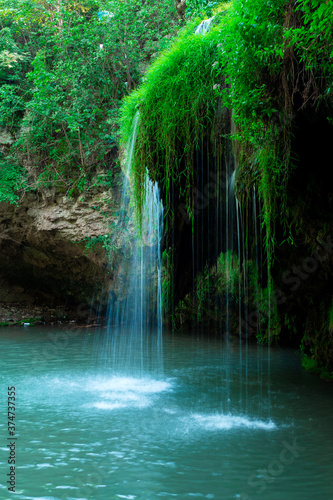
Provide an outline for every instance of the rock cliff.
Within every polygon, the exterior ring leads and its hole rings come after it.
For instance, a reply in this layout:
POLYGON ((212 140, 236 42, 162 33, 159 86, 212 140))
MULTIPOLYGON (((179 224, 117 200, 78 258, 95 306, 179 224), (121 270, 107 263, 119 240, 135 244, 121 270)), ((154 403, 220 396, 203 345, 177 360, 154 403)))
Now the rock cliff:
MULTIPOLYGON (((113 276, 111 269, 115 262, 115 252, 109 256, 104 244, 110 236, 110 228, 118 225, 117 213, 119 198, 115 192, 102 192, 91 195, 82 195, 75 199, 58 195, 52 189, 41 192, 30 192, 25 194, 18 205, 0 203, 0 321, 15 320, 19 318, 21 309, 23 316, 29 315, 45 316, 48 321, 51 317, 80 317, 88 314, 92 298, 98 301, 112 288, 113 276)), ((117 236, 113 234, 113 243, 116 244, 117 236)))

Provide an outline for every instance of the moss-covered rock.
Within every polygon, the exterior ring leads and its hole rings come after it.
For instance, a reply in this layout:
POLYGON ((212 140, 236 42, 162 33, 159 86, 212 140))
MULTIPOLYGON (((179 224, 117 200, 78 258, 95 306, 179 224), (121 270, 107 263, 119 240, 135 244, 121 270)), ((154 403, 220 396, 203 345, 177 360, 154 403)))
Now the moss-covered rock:
MULTIPOLYGON (((195 22, 187 26, 173 46, 154 62, 143 85, 125 101, 122 116, 122 131, 124 142, 128 139, 132 118, 139 109, 141 120, 132 174, 135 195, 140 209, 143 176, 147 167, 153 178, 159 181, 168 213, 165 246, 168 250, 167 294, 173 303, 171 315, 176 323, 187 324, 192 322, 208 328, 215 314, 226 325, 218 300, 229 301, 227 281, 222 291, 218 289, 219 276, 213 271, 219 255, 237 247, 229 243, 235 236, 235 231, 242 232, 242 267, 254 260, 253 247, 259 243, 254 235, 253 217, 256 218, 256 235, 262 227, 262 255, 260 273, 265 266, 265 283, 258 281, 270 298, 268 308, 279 315, 279 322, 270 321, 282 342, 302 348, 306 356, 321 369, 331 372, 333 360, 331 327, 329 321, 333 291, 333 268, 332 253, 324 250, 329 247, 333 227, 331 214, 333 197, 327 160, 332 129, 333 112, 331 83, 332 77, 332 16, 326 2, 301 1, 296 5, 291 1, 278 0, 272 4, 261 0, 246 2, 234 0, 228 8, 224 8, 210 31, 203 36, 194 35, 195 22), (241 219, 231 232, 227 205, 230 177, 235 168, 235 184, 241 219), (215 195, 209 195, 209 182, 213 176, 215 183, 215 195), (217 238, 218 233, 227 232, 227 243, 217 238), (205 289, 208 281, 210 293, 205 289)), ((239 302, 246 304, 245 295, 239 302)))

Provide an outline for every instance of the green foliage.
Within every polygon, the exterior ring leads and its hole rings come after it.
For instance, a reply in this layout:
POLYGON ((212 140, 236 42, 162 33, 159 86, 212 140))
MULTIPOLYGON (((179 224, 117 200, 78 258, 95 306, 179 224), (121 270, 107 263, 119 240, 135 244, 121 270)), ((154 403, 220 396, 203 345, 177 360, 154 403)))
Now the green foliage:
POLYGON ((312 374, 313 374, 317 375, 326 380, 328 380, 333 381, 333 372, 331 372, 326 369, 318 364, 318 363, 314 357, 310 357, 306 355, 303 355, 302 360, 302 367, 307 371, 312 374))
POLYGON ((112 241, 110 234, 104 234, 106 235, 101 235, 94 237, 88 237, 81 241, 85 242, 85 246, 88 251, 91 250, 95 250, 97 246, 100 246, 105 249, 109 251, 112 241))
POLYGON ((36 323, 40 322, 42 318, 40 317, 29 317, 31 318, 26 318, 21 320, 10 323, 8 321, 0 322, 0 327, 10 326, 8 325, 11 324, 11 326, 16 326, 16 325, 20 326, 24 326, 25 323, 27 323, 32 327, 36 325, 36 323))
POLYGON ((170 186, 172 182, 178 185, 184 185, 189 207, 190 205, 190 194, 193 183, 193 158, 194 152, 207 126, 212 124, 217 102, 213 87, 214 83, 214 73, 213 66, 217 60, 219 32, 218 27, 214 27, 204 36, 193 34, 199 21, 195 20, 187 25, 176 42, 155 61, 147 73, 146 80, 140 88, 127 97, 121 111, 121 134, 123 147, 130 138, 132 120, 139 109, 141 119, 137 143, 137 150, 133 164, 134 173, 133 180, 137 202, 139 206, 143 190, 145 172, 148 167, 152 178, 162 180, 165 186, 167 208, 170 209, 170 186))
POLYGON ((24 326, 25 323, 32 327, 35 326, 36 323, 41 321, 41 317, 29 317, 31 318, 26 318, 19 321, 18 322, 17 324, 21 326, 24 326))
POLYGON ((234 136, 241 146, 240 165, 248 170, 247 176, 259 183, 259 191, 264 200, 264 218, 267 228, 267 243, 271 254, 275 243, 274 224, 278 212, 278 199, 285 206, 285 187, 289 165, 289 154, 288 115, 278 115, 279 99, 271 90, 278 87, 283 61, 282 55, 285 42, 283 36, 283 18, 286 0, 278 0, 271 4, 263 0, 254 0, 248 3, 235 0, 221 18, 217 16, 215 26, 204 36, 193 35, 198 19, 189 24, 170 50, 163 53, 148 72, 146 81, 139 90, 127 99, 122 110, 122 133, 124 145, 128 139, 131 122, 138 108, 140 110, 141 122, 135 165, 135 186, 138 203, 142 189, 142 177, 147 166, 152 176, 164 180, 168 197, 171 182, 180 184, 185 192, 187 206, 191 207, 191 187, 193 183, 193 153, 208 126, 214 138, 214 120, 218 102, 221 97, 223 104, 232 110, 237 132, 234 136))
MULTIPOLYGON (((312 71, 316 78, 320 80, 327 78, 331 80, 332 76, 332 63, 333 53, 332 49, 333 37, 333 0, 298 0, 296 6, 296 10, 300 15, 303 22, 301 26, 292 27, 285 33, 285 37, 288 41, 290 46, 294 48, 301 62, 305 62, 305 69, 312 71)), ((331 93, 331 81, 328 82, 327 93, 331 93)))
POLYGON ((330 333, 333 333, 333 303, 332 303, 328 313, 328 329, 330 333))
POLYGON ((293 242, 291 227, 295 223, 290 218, 287 201, 287 182, 293 167, 290 151, 294 98, 297 93, 302 100, 302 107, 324 101, 331 107, 331 85, 333 76, 332 55, 332 28, 333 18, 332 1, 316 0, 299 0, 296 4, 283 0, 276 0, 272 3, 264 0, 252 0, 248 2, 234 0, 221 25, 220 67, 227 84, 221 93, 224 104, 233 110, 233 118, 237 126, 235 137, 240 145, 240 171, 238 177, 247 178, 258 185, 260 194, 264 202, 264 210, 263 214, 266 230, 269 255, 269 267, 272 264, 276 239, 276 220, 283 226, 286 240, 293 242))
POLYGON ((138 0, 126 2, 86 0, 28 0, 6 1, 0 0, 0 126, 13 134, 14 142, 10 153, 18 164, 28 166, 30 179, 42 186, 54 186, 69 195, 77 195, 93 183, 96 170, 101 167, 108 168, 114 158, 118 140, 118 109, 122 98, 137 86, 147 63, 154 54, 169 44, 169 36, 179 27, 174 6, 167 0, 147 2, 143 4, 138 0))
POLYGON ((278 214, 285 219, 284 212, 277 204, 281 203, 285 208, 286 185, 289 163, 289 141, 288 128, 290 124, 288 112, 281 112, 279 89, 281 88, 280 80, 283 64, 284 39, 283 34, 283 21, 286 4, 286 0, 277 0, 273 3, 262 0, 254 0, 247 2, 235 0, 228 11, 221 26, 220 43, 220 69, 227 83, 221 93, 224 104, 233 111, 233 118, 238 129, 234 135, 240 145, 240 170, 237 177, 247 177, 258 184, 260 196, 264 199, 264 219, 266 227, 267 243, 271 257, 275 242, 275 221, 278 214))
MULTIPOLYGON (((268 268, 268 284, 262 309, 268 309, 271 315, 266 325, 267 335, 263 334, 260 340, 278 335, 279 327, 270 299, 273 288, 270 272, 275 239, 275 221, 282 208, 282 218, 286 218, 283 211, 286 207, 285 190, 289 168, 290 118, 288 112, 281 112, 281 96, 275 92, 280 86, 284 47, 283 26, 286 0, 277 0, 272 4, 262 0, 254 0, 248 3, 235 0, 228 9, 222 9, 224 15, 217 17, 210 31, 203 36, 194 35, 195 28, 199 21, 195 20, 188 24, 174 44, 157 59, 147 74, 147 78, 143 85, 126 99, 121 113, 123 146, 129 140, 133 118, 139 109, 141 119, 132 175, 135 194, 139 211, 143 189, 143 177, 147 167, 154 179, 160 180, 166 192, 167 210, 171 204, 171 185, 177 186, 189 210, 190 219, 194 217, 192 189, 194 184, 194 156, 203 136, 208 137, 214 147, 221 150, 223 139, 217 118, 220 102, 232 111, 234 121, 237 127, 232 139, 237 139, 240 148, 237 187, 240 197, 244 196, 240 191, 240 184, 258 182, 259 192, 264 201, 264 218, 269 259, 268 268)), ((227 287, 229 294, 237 293, 239 271, 231 267, 227 257, 218 264, 228 269, 228 274, 221 271, 219 277, 221 291, 227 287)), ((206 305, 208 285, 206 273, 197 284, 198 295, 194 301, 196 309, 195 315, 201 314, 200 302, 206 305)), ((185 309, 191 317, 191 299, 185 299, 181 305, 179 315, 185 319, 185 309)), ((244 193, 253 191, 244 189, 244 193)))
MULTIPOLYGON (((311 373, 316 374, 327 380, 332 379, 333 373, 332 355, 333 349, 333 330, 332 326, 333 310, 333 306, 332 299, 322 294, 315 306, 311 307, 306 317, 306 320, 303 325, 303 336, 300 347, 299 353, 301 357, 303 367, 311 373)), ((307 304, 314 304, 314 298, 310 297, 307 304)))
POLYGON ((199 14, 209 17, 213 15, 213 13, 214 9, 218 6, 219 2, 218 1, 204 0, 187 0, 186 5, 187 5, 186 10, 186 17, 191 17, 201 15, 199 14))
POLYGON ((239 296, 239 283, 241 278, 240 274, 241 270, 240 270, 238 258, 234 255, 232 251, 228 251, 228 252, 220 254, 217 261, 216 270, 216 281, 217 291, 220 295, 225 291, 227 291, 233 299, 238 300, 239 296))
POLYGON ((21 186, 24 178, 22 172, 22 168, 14 163, 11 163, 9 159, 4 159, 0 153, 0 202, 5 202, 10 203, 17 204, 18 200, 18 196, 16 192, 21 186))
POLYGON ((275 301, 271 295, 268 287, 261 287, 258 271, 253 261, 249 260, 240 264, 238 257, 231 251, 219 255, 216 265, 211 268, 206 266, 205 270, 196 277, 194 291, 186 296, 178 305, 175 312, 175 328, 182 329, 198 325, 204 330, 219 331, 226 332, 228 328, 230 334, 245 338, 255 337, 258 343, 265 344, 271 344, 276 341, 280 332, 280 324, 278 319, 275 301))
POLYGON ((0 31, 0 83, 16 83, 20 75, 25 62, 29 61, 29 54, 25 52, 23 46, 15 41, 15 35, 11 29, 2 25, 2 29, 0 31))
POLYGON ((0 87, 0 127, 9 131, 10 132, 15 132, 20 124, 22 113, 25 109, 25 103, 20 92, 19 87, 14 85, 5 84, 0 87))

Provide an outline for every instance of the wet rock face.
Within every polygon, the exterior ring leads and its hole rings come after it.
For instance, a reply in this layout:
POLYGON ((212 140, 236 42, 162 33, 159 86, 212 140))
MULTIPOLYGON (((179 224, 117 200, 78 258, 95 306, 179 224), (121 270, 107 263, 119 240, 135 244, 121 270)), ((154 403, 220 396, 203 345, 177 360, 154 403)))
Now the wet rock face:
MULTIPOLYGON (((333 191, 330 160, 333 125, 327 120, 328 110, 318 107, 318 109, 307 108, 295 114, 294 121, 292 148, 293 169, 289 178, 287 189, 288 210, 294 241, 293 245, 285 243, 276 248, 276 264, 273 270, 273 275, 276 286, 282 293, 279 309, 280 317, 285 319, 286 326, 282 332, 282 339, 287 344, 299 347, 301 343, 306 354, 314 358, 323 366, 333 369, 333 333, 331 321, 333 280, 333 191)), ((277 233, 278 241, 282 241, 285 237, 281 228, 277 233)))
POLYGON ((112 288, 113 276, 108 270, 109 262, 108 252, 103 246, 103 239, 108 232, 111 224, 117 222, 117 218, 113 214, 118 204, 116 197, 112 200, 110 192, 99 193, 92 196, 82 196, 75 200, 62 196, 57 196, 52 190, 42 193, 27 193, 18 207, 8 204, 0 203, 0 304, 40 305, 44 303, 51 307, 62 305, 74 309, 84 302, 89 302, 93 296, 98 297, 112 288), (98 242, 91 250, 86 249, 86 238, 95 238, 98 242))
MULTIPOLYGON (((190 199, 193 203, 193 225, 188 215, 191 208, 190 204, 186 199, 186 182, 183 178, 171 187, 171 202, 173 207, 174 219, 166 232, 163 244, 165 250, 172 248, 173 254, 174 300, 176 304, 186 296, 193 289, 195 280, 198 274, 204 271, 206 265, 211 266, 216 263, 219 253, 227 251, 225 238, 227 189, 227 181, 235 167, 231 140, 223 141, 223 155, 215 150, 215 146, 211 143, 210 132, 210 126, 207 122, 208 134, 201 139, 201 148, 195 151, 193 162, 193 182, 190 199)), ((219 109, 218 128, 226 136, 231 133, 232 120, 231 113, 225 109, 219 109)), ((167 206, 167 192, 161 181, 163 203, 167 206)), ((184 163, 180 162, 179 171, 187 171, 184 163)), ((230 234, 230 241, 236 234, 236 225, 234 225, 234 234, 230 234)), ((235 243, 237 249, 237 239, 235 243)))

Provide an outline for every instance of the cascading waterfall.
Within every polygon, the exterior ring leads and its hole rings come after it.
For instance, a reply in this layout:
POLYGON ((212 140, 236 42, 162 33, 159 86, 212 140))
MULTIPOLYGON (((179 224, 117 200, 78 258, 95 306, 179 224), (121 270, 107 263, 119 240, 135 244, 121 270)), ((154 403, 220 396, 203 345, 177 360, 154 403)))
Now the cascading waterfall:
POLYGON ((222 389, 223 393, 223 403, 221 409, 223 413, 238 413, 269 418, 269 382, 270 378, 269 351, 259 345, 256 378, 259 382, 259 393, 256 389, 257 385, 250 373, 250 342, 258 335, 265 335, 268 330, 270 312, 267 297, 266 273, 262 250, 263 239, 261 219, 261 207, 258 199, 256 187, 252 186, 244 199, 239 197, 236 192, 237 164, 230 144, 225 146, 223 165, 218 164, 218 158, 211 153, 208 142, 203 138, 200 147, 197 151, 195 159, 196 173, 195 182, 195 223, 192 238, 193 286, 192 294, 194 327, 198 332, 198 323, 205 329, 205 319, 211 322, 211 328, 222 335, 225 341, 225 348, 222 361, 224 373, 222 389), (230 363, 236 344, 239 354, 239 369, 236 375, 230 370, 230 363), (216 291, 216 278, 223 284, 217 297, 212 296, 216 291), (218 189, 212 190, 211 178, 218 179, 218 189), (208 265, 214 266, 217 258, 216 270, 211 274, 208 265), (205 306, 214 307, 212 314, 205 311, 205 306), (209 188, 213 194, 209 197, 209 188))
MULTIPOLYGON (((261 202, 255 187, 251 186, 246 196, 239 197, 236 193, 237 153, 237 143, 231 139, 215 145, 208 136, 203 135, 194 158, 195 185, 193 189, 194 224, 192 230, 192 243, 191 247, 193 288, 190 294, 192 299, 186 298, 180 307, 193 320, 191 328, 199 332, 207 328, 221 334, 226 342, 222 362, 224 371, 222 413, 233 412, 255 416, 268 417, 270 368, 269 363, 269 349, 258 346, 258 367, 256 379, 260 380, 259 394, 254 392, 256 385, 250 372, 250 355, 249 344, 256 336, 264 338, 270 327, 270 308, 264 258, 262 247, 263 243, 263 231, 261 221, 261 202), (239 353, 239 369, 236 375, 230 368, 230 360, 236 345, 239 353)), ((211 28, 214 18, 210 18, 202 22, 195 31, 196 35, 204 36, 211 28)), ((228 124, 231 136, 237 134, 231 115, 228 124)))
POLYGON ((140 218, 136 212, 135 204, 132 198, 131 185, 132 166, 139 123, 139 114, 137 114, 133 122, 132 134, 127 146, 125 154, 125 171, 122 198, 122 215, 119 225, 124 236, 123 255, 118 271, 119 277, 119 291, 116 298, 112 296, 108 309, 108 331, 107 340, 112 366, 116 370, 120 367, 128 373, 142 373, 148 369, 155 372, 160 372, 163 366, 162 349, 162 306, 161 277, 161 242, 163 230, 163 205, 161 200, 157 183, 152 183, 146 171, 141 213, 140 218), (152 360, 153 366, 147 366, 148 360, 152 360), (154 351, 154 356, 149 356, 150 351, 154 351))
POLYGON ((214 20, 215 16, 211 17, 211 18, 203 20, 198 26, 195 31, 196 36, 197 35, 199 34, 203 35, 208 32, 214 20))
MULTIPOLYGON (((245 392, 244 410, 248 414, 251 410, 248 390, 249 386, 248 357, 249 341, 254 333, 261 335, 265 329, 268 336, 268 344, 265 363, 262 348, 258 347, 257 368, 257 384, 259 391, 257 398, 259 405, 257 409, 260 417, 265 416, 270 418, 270 374, 271 370, 270 363, 270 338, 271 308, 271 300, 268 283, 266 289, 263 288, 266 280, 264 276, 263 245, 262 223, 258 229, 262 208, 257 196, 257 189, 254 185, 243 207, 238 197, 234 195, 236 219, 237 251, 239 266, 238 313, 239 320, 240 364, 239 380, 240 388, 240 406, 242 407, 242 395, 244 386, 245 392), (261 371, 266 364, 265 374, 261 371), (264 383, 266 383, 266 392, 264 395, 264 383), (267 295, 265 300, 263 296, 264 291, 267 295), (263 406, 266 406, 266 412, 263 411, 263 406), (264 303, 267 310, 262 307, 264 303), (251 302, 249 296, 253 297, 251 302)), ((234 171, 232 187, 235 188, 236 171, 234 171)))
MULTIPOLYGON (((270 318, 260 318, 265 292, 263 288, 266 274, 262 249, 263 237, 260 221, 261 213, 260 201, 255 186, 245 199, 241 199, 236 195, 237 160, 233 141, 225 140, 223 144, 213 145, 209 136, 203 135, 194 159, 195 185, 193 189, 194 223, 191 237, 187 236, 185 248, 187 252, 179 261, 192 258, 193 287, 192 292, 193 310, 189 309, 196 330, 208 318, 211 327, 215 317, 215 330, 224 336, 226 347, 224 351, 223 366, 224 373, 222 413, 267 417, 268 413, 263 408, 267 401, 265 383, 269 384, 269 352, 267 361, 268 371, 267 382, 263 381, 262 363, 258 362, 256 378, 260 379, 260 395, 251 392, 255 385, 249 371, 249 339, 253 333, 270 329, 270 318), (239 368, 236 374, 231 368, 232 351, 236 347, 239 354, 239 368), (217 260, 216 269, 211 275, 210 270, 217 260)), ((151 182, 147 171, 141 201, 142 211, 139 218, 136 212, 131 187, 134 177, 132 167, 140 118, 138 112, 133 121, 131 137, 127 145, 124 166, 124 184, 122 198, 122 217, 119 224, 123 240, 122 245, 123 256, 116 273, 119 283, 118 289, 109 306, 106 342, 112 366, 115 370, 141 374, 148 370, 160 373, 163 365, 162 341, 161 241, 163 229, 163 208, 157 183, 151 182)), ((213 17, 197 26, 196 34, 205 35, 213 21, 213 17)), ((174 183, 170 195, 174 208, 177 202, 174 183)), ((175 248, 175 225, 171 230, 170 244, 175 248)), ((191 271, 190 265, 186 268, 188 275, 191 271)), ((171 260, 171 273, 175 262, 171 260)), ((184 218, 179 225, 184 227, 184 218)), ((262 349, 257 352, 262 356, 262 349)))

